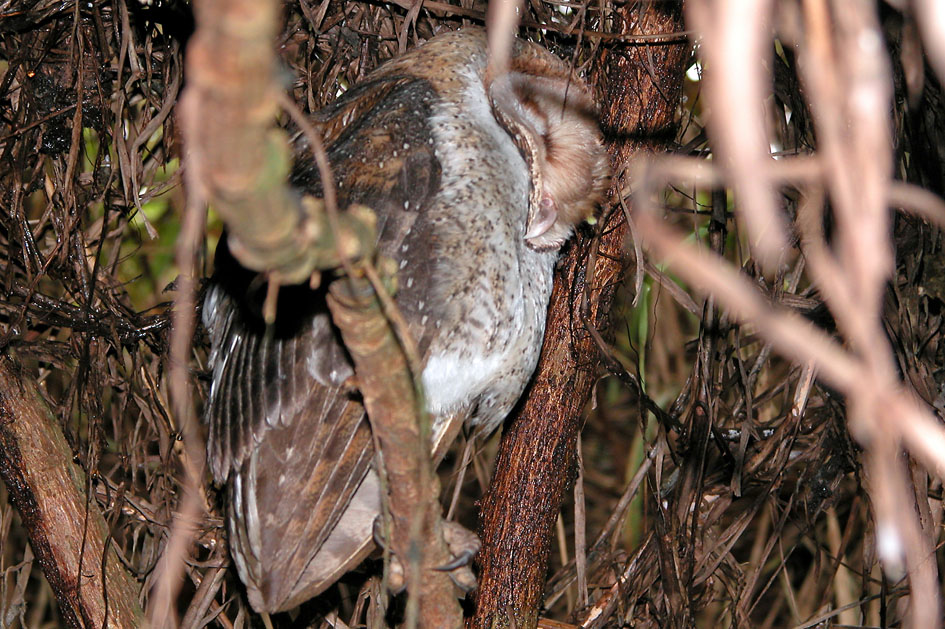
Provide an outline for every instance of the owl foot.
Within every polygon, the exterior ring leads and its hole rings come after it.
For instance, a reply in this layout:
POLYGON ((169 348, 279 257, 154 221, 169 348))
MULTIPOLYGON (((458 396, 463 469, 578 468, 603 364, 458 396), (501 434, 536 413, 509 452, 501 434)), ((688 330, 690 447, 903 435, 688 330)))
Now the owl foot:
POLYGON ((475 590, 477 586, 476 578, 470 566, 470 562, 479 551, 481 546, 481 542, 476 534, 455 522, 449 521, 443 521, 443 528, 444 539, 454 559, 446 564, 435 569, 439 571, 448 572, 453 582, 464 594, 475 590))
MULTIPOLYGON (((448 573, 455 586, 461 591, 463 596, 476 589, 477 584, 475 576, 470 566, 471 559, 478 553, 481 545, 477 535, 455 522, 443 522, 443 535, 453 559, 445 564, 434 568, 434 570, 448 573)), ((396 595, 406 588, 405 567, 397 555, 391 554, 387 580, 388 589, 396 595)), ((375 542, 382 548, 387 548, 381 516, 374 519, 373 532, 375 542)))

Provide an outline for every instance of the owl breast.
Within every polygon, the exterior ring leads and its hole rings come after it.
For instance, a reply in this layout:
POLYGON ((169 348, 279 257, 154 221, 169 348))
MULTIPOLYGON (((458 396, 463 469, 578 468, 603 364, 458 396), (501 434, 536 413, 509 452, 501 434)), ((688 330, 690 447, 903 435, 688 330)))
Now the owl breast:
POLYGON ((422 378, 428 410, 434 418, 470 413, 468 421, 488 432, 495 428, 512 408, 525 386, 539 356, 556 252, 538 252, 527 246, 523 237, 531 182, 527 165, 509 135, 496 123, 482 81, 468 80, 461 98, 442 101, 434 105, 430 123, 443 182, 438 198, 429 211, 433 237, 422 252, 412 252, 409 237, 399 253, 404 254, 401 286, 422 285, 430 289, 414 297, 408 289, 399 301, 412 319, 434 330, 422 378), (418 278, 411 272, 411 253, 433 258, 432 277, 418 278))

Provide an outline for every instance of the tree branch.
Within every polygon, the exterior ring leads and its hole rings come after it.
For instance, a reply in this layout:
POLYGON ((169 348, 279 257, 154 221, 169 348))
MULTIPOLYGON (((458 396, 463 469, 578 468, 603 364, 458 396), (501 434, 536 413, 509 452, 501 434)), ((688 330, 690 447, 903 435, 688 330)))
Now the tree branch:
POLYGON ((429 430, 423 430, 416 390, 404 353, 384 313, 374 288, 364 278, 341 278, 330 285, 329 307, 355 365, 357 378, 378 449, 383 455, 383 471, 378 468, 378 473, 386 472, 390 514, 393 521, 387 532, 389 547, 405 568, 409 593, 407 625, 437 629, 462 626, 462 614, 449 573, 436 571, 436 567, 446 565, 451 558, 443 536, 438 480, 433 472, 429 430))
MULTIPOLYGON (((626 225, 623 213, 615 210, 601 223, 598 237, 581 239, 573 245, 559 267, 552 296, 542 356, 528 398, 507 429, 500 446, 491 487, 483 500, 480 530, 483 546, 479 556, 480 582, 476 612, 468 626, 478 629, 505 627, 533 628, 537 624, 554 525, 574 464, 577 433, 601 363, 599 349, 589 329, 607 330, 615 289, 623 281, 626 225)), ((608 104, 601 117, 605 136, 611 140, 612 161, 619 166, 638 151, 659 149, 675 137, 675 119, 689 47, 685 42, 635 47, 613 46, 604 56, 597 81, 600 102, 608 104)), ((617 31, 641 33, 670 33, 682 30, 681 2, 629 4, 619 10, 617 31)))
POLYGON ((143 613, 137 601, 138 586, 135 580, 123 567, 113 549, 107 548, 108 530, 104 519, 95 502, 89 499, 86 492, 88 479, 83 469, 73 462, 74 455, 54 417, 32 384, 25 380, 18 365, 10 357, 0 357, 0 474, 7 486, 11 501, 20 514, 34 552, 58 601, 61 615, 69 627, 134 627, 143 625, 143 613))
POLYGON ((194 4, 198 27, 188 47, 186 63, 188 84, 180 103, 181 118, 190 151, 188 165, 205 188, 204 195, 223 218, 230 232, 230 249, 243 266, 253 270, 270 272, 279 283, 300 283, 308 280, 314 270, 339 266, 343 258, 356 258, 373 249, 375 237, 372 220, 361 211, 340 213, 338 231, 331 228, 326 211, 332 212, 334 200, 327 193, 325 201, 301 195, 287 183, 291 165, 291 153, 285 132, 274 127, 280 92, 277 58, 274 49, 280 3, 270 0, 203 0, 194 4))

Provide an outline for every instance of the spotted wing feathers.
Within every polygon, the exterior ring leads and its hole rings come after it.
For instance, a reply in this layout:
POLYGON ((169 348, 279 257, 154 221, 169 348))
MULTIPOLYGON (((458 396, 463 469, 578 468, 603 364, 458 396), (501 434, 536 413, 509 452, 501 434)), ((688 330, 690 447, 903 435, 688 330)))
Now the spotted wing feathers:
MULTIPOLYGON (((206 414, 209 430, 208 458, 216 482, 230 481, 230 537, 236 562, 254 607, 261 612, 288 608, 326 588, 331 581, 317 569, 329 535, 333 562, 349 553, 353 563, 366 541, 332 534, 367 473, 373 454, 370 432, 359 400, 344 383, 353 372, 324 304, 324 291, 301 286, 281 288, 274 325, 266 326, 260 314, 266 290, 263 279, 239 266, 230 256, 224 241, 218 249, 215 277, 204 303, 204 321, 211 337, 212 384, 206 414)), ((429 106, 435 94, 422 80, 389 77, 354 89, 319 115, 335 177, 340 207, 359 202, 378 213, 379 253, 395 257, 407 255, 403 245, 422 229, 413 230, 418 217, 432 204, 438 189, 440 172, 426 120, 415 108, 429 106)), ((294 185, 319 197, 322 186, 303 139, 299 139, 294 185)), ((422 268, 428 258, 420 239, 409 252, 418 262, 411 267, 422 268)), ((413 300, 424 287, 410 283, 413 300)))

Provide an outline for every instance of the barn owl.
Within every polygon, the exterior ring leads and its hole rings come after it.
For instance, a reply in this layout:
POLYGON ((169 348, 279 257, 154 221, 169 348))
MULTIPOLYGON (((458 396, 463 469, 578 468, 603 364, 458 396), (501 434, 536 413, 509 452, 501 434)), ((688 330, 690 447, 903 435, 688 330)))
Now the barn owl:
MULTIPOLYGON (((565 63, 537 44, 516 40, 507 73, 492 78, 487 70, 488 48, 484 30, 469 29, 443 34, 381 67, 314 116, 322 131, 342 207, 358 202, 375 210, 378 220, 378 253, 398 262, 396 303, 406 319, 423 359, 422 383, 438 453, 442 453, 448 423, 461 419, 481 433, 494 430, 514 406, 536 366, 541 346, 556 256, 576 224, 588 218, 603 195, 608 169, 588 91, 565 63)), ((261 316, 266 284, 233 260, 224 241, 217 250, 215 275, 204 301, 203 320, 210 336, 212 379, 207 406, 208 458, 215 482, 227 484, 229 541, 233 560, 255 610, 266 613, 289 609, 324 590, 372 551, 372 523, 380 510, 378 480, 371 468, 373 448, 363 406, 349 385, 353 369, 326 309, 324 291, 302 286, 281 288, 274 323, 267 328, 261 316)), ((304 192, 320 196, 322 183, 304 146, 299 151, 292 183, 304 192)))

